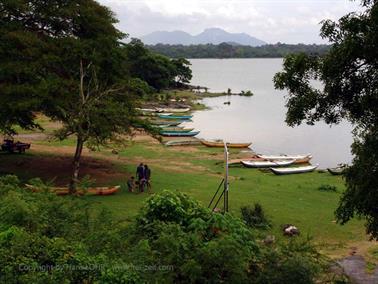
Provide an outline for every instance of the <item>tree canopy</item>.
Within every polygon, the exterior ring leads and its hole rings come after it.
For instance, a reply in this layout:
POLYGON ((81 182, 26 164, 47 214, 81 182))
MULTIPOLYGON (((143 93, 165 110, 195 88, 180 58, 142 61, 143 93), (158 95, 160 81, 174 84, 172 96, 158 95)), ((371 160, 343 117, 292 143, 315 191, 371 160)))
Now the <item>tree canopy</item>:
POLYGON ((274 44, 269 44, 256 47, 239 45, 230 43, 222 43, 217 45, 213 44, 183 45, 179 44, 175 45, 165 44, 148 45, 147 47, 152 51, 173 58, 280 58, 290 54, 302 52, 308 54, 315 54, 320 55, 326 53, 329 49, 329 45, 318 45, 314 44, 310 45, 302 44, 295 44, 297 45, 280 43, 274 44))
POLYGON ((329 52, 322 56, 314 56, 303 54, 287 56, 284 62, 284 71, 277 74, 274 79, 276 88, 288 90, 287 110, 286 122, 293 126, 305 121, 310 124, 323 119, 328 123, 337 123, 344 118, 352 122, 355 127, 355 140, 352 146, 352 152, 354 156, 353 165, 345 172, 347 188, 341 199, 336 215, 339 222, 344 223, 351 219, 355 214, 366 217, 367 221, 367 230, 374 238, 378 238, 378 115, 378 5, 376 1, 362 1, 366 11, 359 13, 351 13, 341 18, 337 23, 329 20, 323 21, 321 36, 332 43, 329 52), (319 80, 324 86, 320 89, 312 86, 312 80, 319 80))

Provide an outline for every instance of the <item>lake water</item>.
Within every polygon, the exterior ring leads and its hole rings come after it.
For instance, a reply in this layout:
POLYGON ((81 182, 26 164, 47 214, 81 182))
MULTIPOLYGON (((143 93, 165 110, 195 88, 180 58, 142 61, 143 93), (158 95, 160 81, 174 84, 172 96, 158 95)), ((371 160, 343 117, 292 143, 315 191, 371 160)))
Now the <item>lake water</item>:
POLYGON ((322 122, 320 122, 313 126, 303 125, 292 128, 285 125, 285 97, 286 91, 275 90, 272 79, 275 73, 282 69, 282 59, 191 59, 193 75, 191 84, 209 87, 211 92, 222 92, 230 88, 234 93, 243 90, 250 90, 254 93, 254 97, 229 96, 231 97, 206 98, 202 102, 212 109, 194 112, 193 121, 190 125, 201 131, 197 137, 207 139, 222 139, 229 142, 253 142, 252 148, 256 153, 279 154, 296 154, 313 153, 312 163, 319 163, 321 168, 331 167, 339 163, 350 163, 351 159, 350 146, 352 142, 351 125, 346 122, 331 127, 322 122), (231 105, 222 104, 230 99, 231 105))

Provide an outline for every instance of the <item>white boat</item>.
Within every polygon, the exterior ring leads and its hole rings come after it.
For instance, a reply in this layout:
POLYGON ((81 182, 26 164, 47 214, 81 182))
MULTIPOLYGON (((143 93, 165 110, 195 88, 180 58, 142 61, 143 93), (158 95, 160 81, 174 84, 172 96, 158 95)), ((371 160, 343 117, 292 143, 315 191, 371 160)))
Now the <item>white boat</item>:
POLYGON ((241 162, 245 167, 254 168, 259 168, 278 167, 282 167, 287 166, 293 164, 295 160, 293 159, 289 160, 277 161, 254 161, 242 160, 241 162))
POLYGON ((312 158, 312 156, 309 152, 308 154, 298 155, 265 155, 257 154, 258 157, 267 160, 291 160, 291 159, 295 160, 299 160, 304 159, 310 157, 312 158))
POLYGON ((272 168, 271 166, 270 170, 275 174, 278 175, 293 174, 306 173, 314 171, 318 166, 318 163, 317 165, 311 166, 296 167, 282 168, 272 168))
POLYGON ((182 113, 190 111, 190 108, 159 108, 157 109, 159 112, 168 113, 182 113))

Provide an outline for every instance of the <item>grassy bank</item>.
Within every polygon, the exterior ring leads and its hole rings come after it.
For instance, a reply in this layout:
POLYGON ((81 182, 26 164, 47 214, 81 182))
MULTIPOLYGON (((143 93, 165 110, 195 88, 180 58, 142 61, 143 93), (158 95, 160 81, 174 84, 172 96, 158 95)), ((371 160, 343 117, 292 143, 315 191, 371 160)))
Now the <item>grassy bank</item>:
MULTIPOLYGON (((241 206, 260 202, 273 223, 273 228, 263 234, 273 234, 281 238, 281 225, 289 223, 298 226, 303 237, 311 235, 329 256, 346 256, 353 247, 357 247, 363 255, 371 245, 365 235, 362 221, 354 220, 343 227, 335 223, 333 214, 344 186, 342 178, 325 173, 316 172, 307 174, 287 176, 279 176, 253 169, 232 166, 230 170, 230 209, 233 214, 239 215, 241 206), (330 192, 317 190, 322 185, 334 185, 338 192, 330 192)), ((118 218, 125 219, 133 218, 150 194, 146 193, 139 194, 127 192, 126 185, 127 176, 135 175, 136 165, 140 162, 147 163, 152 170, 152 178, 153 194, 165 189, 181 191, 194 197, 207 206, 223 176, 223 150, 198 146, 170 148, 164 146, 148 136, 139 134, 114 154, 111 147, 95 152, 85 149, 82 167, 82 175, 89 174, 99 185, 122 184, 122 191, 113 196, 103 197, 84 197, 98 206, 105 206, 115 213, 118 218)), ((60 185, 66 184, 69 176, 71 156, 75 153, 73 139, 53 143, 37 133, 23 133, 21 139, 32 143, 32 148, 26 155, 1 155, 0 173, 15 173, 25 180, 37 176, 60 185)), ((231 150, 231 158, 240 157, 241 153, 236 150, 231 150)), ((54 129, 54 124, 43 121, 48 126, 48 133, 54 129)))

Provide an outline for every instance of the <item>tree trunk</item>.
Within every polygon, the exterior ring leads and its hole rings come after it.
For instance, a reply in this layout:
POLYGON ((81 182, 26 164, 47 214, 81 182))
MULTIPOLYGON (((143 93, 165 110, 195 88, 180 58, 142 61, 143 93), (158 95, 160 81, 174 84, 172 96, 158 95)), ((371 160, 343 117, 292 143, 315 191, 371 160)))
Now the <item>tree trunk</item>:
POLYGON ((69 190, 70 194, 75 194, 76 192, 76 186, 78 181, 80 165, 80 161, 84 142, 81 136, 78 136, 77 140, 76 149, 73 161, 73 165, 71 179, 69 186, 69 190))

